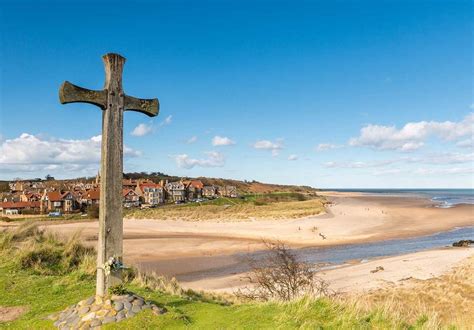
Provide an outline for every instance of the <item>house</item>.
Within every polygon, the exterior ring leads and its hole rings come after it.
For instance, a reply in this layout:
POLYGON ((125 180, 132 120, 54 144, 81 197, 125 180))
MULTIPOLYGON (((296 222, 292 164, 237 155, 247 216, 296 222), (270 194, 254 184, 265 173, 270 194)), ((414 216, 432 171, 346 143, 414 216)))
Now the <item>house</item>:
POLYGON ((29 202, 40 201, 41 199, 41 195, 36 193, 23 192, 20 196, 20 201, 23 202, 29 202))
POLYGON ((52 211, 71 212, 78 209, 78 204, 74 196, 71 192, 67 191, 65 192, 55 191, 47 192, 46 190, 41 198, 40 209, 42 213, 50 212, 52 211))
POLYGON ((228 185, 219 189, 219 192, 221 196, 234 198, 238 197, 237 188, 234 186, 228 185))
POLYGON ((204 185, 203 184, 200 180, 191 180, 189 181, 183 181, 186 187, 187 194, 187 198, 188 200, 192 200, 200 198, 202 198, 202 190, 204 185))
POLYGON ((210 186, 203 186, 202 191, 202 196, 208 198, 213 198, 217 197, 217 187, 212 185, 210 186))
POLYGON ((30 187, 30 183, 26 181, 17 181, 15 182, 10 182, 9 184, 9 188, 12 193, 18 192, 22 192, 26 189, 30 187))
POLYGON ((132 207, 137 207, 140 205, 139 196, 134 190, 130 189, 123 189, 122 193, 123 199, 123 206, 127 208, 132 207))
POLYGON ((123 189, 128 189, 135 190, 138 184, 137 181, 130 179, 123 179, 122 181, 122 185, 123 189))
POLYGON ((89 190, 82 194, 82 203, 88 205, 99 205, 100 199, 100 191, 98 190, 89 190))
POLYGON ((170 182, 166 184, 165 183, 165 188, 166 192, 168 195, 169 199, 170 199, 175 202, 184 201, 186 200, 186 196, 187 196, 186 192, 186 188, 185 184, 181 181, 176 181, 178 182, 170 182))
POLYGON ((150 182, 143 183, 139 183, 134 191, 140 196, 142 203, 152 205, 156 205, 164 203, 165 199, 163 187, 161 184, 157 184, 150 182))
POLYGON ((0 202, 0 213, 3 215, 12 215, 24 213, 39 213, 40 209, 40 201, 34 201, 32 202, 0 202))
POLYGON ((20 202, 21 200, 20 196, 22 195, 18 193, 7 193, 2 196, 3 202, 20 202))

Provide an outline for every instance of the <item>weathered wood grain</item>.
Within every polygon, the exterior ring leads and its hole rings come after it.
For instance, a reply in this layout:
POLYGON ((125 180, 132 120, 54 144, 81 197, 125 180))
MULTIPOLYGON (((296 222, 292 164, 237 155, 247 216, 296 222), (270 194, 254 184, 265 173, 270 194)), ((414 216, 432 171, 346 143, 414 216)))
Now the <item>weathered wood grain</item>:
POLYGON ((158 115, 159 111, 159 102, 157 98, 153 99, 142 99, 136 98, 126 95, 125 94, 124 104, 125 110, 131 110, 140 112, 145 114, 151 117, 158 115))
POLYGON ((112 272, 107 277, 102 267, 109 258, 113 257, 121 262, 123 254, 122 184, 123 170, 123 110, 124 102, 122 86, 122 74, 125 58, 116 54, 105 54, 103 58, 106 76, 104 88, 108 93, 107 98, 107 106, 103 114, 100 183, 99 226, 98 251, 97 265, 98 264, 96 293, 102 296, 107 293, 107 288, 121 283, 121 271, 112 272))
POLYGON ((140 99, 125 95, 122 86, 122 75, 125 58, 117 54, 110 53, 103 56, 105 71, 105 82, 103 91, 88 90, 65 81, 60 88, 59 95, 61 103, 85 102, 96 105, 103 109, 102 118, 102 147, 101 145, 99 224, 96 295, 106 296, 108 288, 121 283, 122 279, 121 270, 111 272, 109 276, 105 275, 104 264, 112 257, 121 262, 123 254, 123 232, 122 199, 123 155, 123 112, 127 110, 138 111, 150 116, 157 116, 159 109, 158 99, 140 99))
POLYGON ((106 107, 107 99, 107 94, 105 90, 100 91, 87 89, 74 85, 67 81, 65 81, 61 86, 59 92, 59 96, 61 104, 74 103, 80 102, 93 104, 103 109, 107 108, 106 107))

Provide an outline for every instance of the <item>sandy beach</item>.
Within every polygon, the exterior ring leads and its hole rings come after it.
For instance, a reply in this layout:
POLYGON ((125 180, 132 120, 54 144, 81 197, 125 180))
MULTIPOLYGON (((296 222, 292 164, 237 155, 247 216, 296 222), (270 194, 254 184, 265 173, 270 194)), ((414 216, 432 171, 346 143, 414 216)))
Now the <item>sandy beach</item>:
MULTIPOLYGON (((238 285, 238 275, 247 270, 244 258, 247 253, 263 249, 262 240, 280 240, 295 248, 381 241, 391 239, 420 236, 448 230, 458 227, 474 225, 474 205, 462 205, 446 209, 434 207, 433 202, 421 198, 365 195, 357 193, 324 192, 325 196, 332 202, 327 208, 326 214, 299 219, 266 221, 227 222, 207 221, 194 222, 186 221, 124 219, 124 259, 126 264, 133 264, 144 270, 177 277, 184 285, 197 289, 226 291, 238 285)), ((347 266, 324 272, 336 290, 353 285, 368 289, 380 282, 395 282, 417 274, 423 279, 446 271, 473 253, 474 249, 445 249, 419 252, 408 256, 384 258, 388 270, 371 276, 366 276, 382 260, 375 260, 362 264, 347 266), (390 268, 401 269, 396 273, 390 272, 390 268), (350 272, 344 267, 350 267, 351 280, 346 275, 350 272)), ((70 234, 79 231, 88 244, 96 244, 98 222, 89 222, 53 224, 47 225, 48 229, 63 234, 70 234)))

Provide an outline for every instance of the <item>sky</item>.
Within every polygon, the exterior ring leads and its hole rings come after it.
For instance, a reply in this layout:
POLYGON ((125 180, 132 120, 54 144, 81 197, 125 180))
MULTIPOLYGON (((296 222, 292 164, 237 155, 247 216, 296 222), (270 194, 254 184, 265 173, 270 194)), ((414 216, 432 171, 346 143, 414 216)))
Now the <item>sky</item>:
POLYGON ((474 188, 473 8, 472 1, 348 1, 9 1, 1 0, 0 5, 0 179, 45 177, 48 173, 59 179, 96 175, 99 166, 102 110, 90 104, 59 104, 58 91, 64 79, 85 88, 102 89, 104 82, 102 55, 113 51, 126 57, 123 86, 127 95, 144 98, 160 98, 160 114, 152 119, 137 112, 126 112, 124 116, 124 168, 125 172, 156 171, 179 176, 208 176, 276 183, 308 185, 321 188, 474 188))

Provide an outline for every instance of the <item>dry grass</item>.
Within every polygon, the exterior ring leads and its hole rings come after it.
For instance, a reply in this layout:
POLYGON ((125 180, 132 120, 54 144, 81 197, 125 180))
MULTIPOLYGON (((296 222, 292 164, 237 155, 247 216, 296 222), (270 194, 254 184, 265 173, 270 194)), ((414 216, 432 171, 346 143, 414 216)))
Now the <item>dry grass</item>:
POLYGON ((39 229, 38 223, 26 223, 14 228, 0 232, 0 255, 7 256, 14 259, 18 264, 21 269, 29 269, 38 274, 45 275, 53 275, 62 274, 77 270, 81 275, 91 276, 95 274, 96 268, 94 262, 96 253, 93 248, 83 246, 78 233, 69 238, 62 238, 55 234, 39 229))
POLYGON ((427 328, 434 328, 454 326, 461 329, 467 329, 474 324, 474 258, 473 256, 450 273, 442 276, 426 280, 412 280, 403 287, 386 288, 372 292, 361 297, 356 297, 356 305, 367 310, 377 308, 381 309, 393 316, 404 319, 409 322, 420 322, 420 315, 427 316, 428 323, 423 325, 427 328))
POLYGON ((210 301, 224 305, 229 305, 238 301, 233 295, 198 291, 182 288, 178 281, 174 278, 169 278, 157 274, 153 272, 149 273, 144 273, 134 269, 128 273, 128 279, 123 279, 133 285, 154 291, 157 291, 172 295, 181 297, 192 300, 206 301, 210 301))
POLYGON ((262 205, 256 205, 252 203, 240 203, 221 205, 210 205, 190 206, 186 205, 180 206, 166 206, 154 209, 138 210, 134 210, 127 215, 128 218, 140 218, 168 220, 203 221, 209 220, 232 221, 264 220, 267 219, 286 219, 306 217, 319 214, 324 212, 324 201, 319 199, 310 199, 312 200, 273 203, 262 205))

